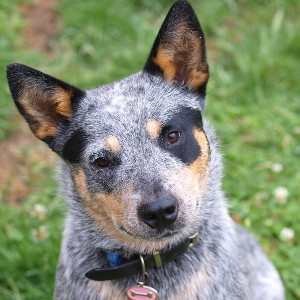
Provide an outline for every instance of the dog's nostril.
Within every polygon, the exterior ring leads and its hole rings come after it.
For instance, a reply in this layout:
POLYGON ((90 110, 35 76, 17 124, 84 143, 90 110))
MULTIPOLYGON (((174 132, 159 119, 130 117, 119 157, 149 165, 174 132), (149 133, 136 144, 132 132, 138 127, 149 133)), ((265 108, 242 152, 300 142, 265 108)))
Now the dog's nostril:
POLYGON ((144 214, 144 219, 147 220, 152 221, 157 219, 157 216, 153 214, 149 214, 148 216, 148 214, 144 214))
POLYGON ((149 220, 154 220, 158 218, 154 215, 150 215, 149 218, 149 220))
POLYGON ((160 197, 154 202, 148 203, 141 206, 139 210, 139 214, 141 218, 149 227, 154 228, 165 228, 169 226, 174 223, 177 218, 178 210, 178 205, 175 197, 168 195, 164 195, 160 197))
POLYGON ((173 206, 171 207, 170 207, 165 210, 165 214, 167 215, 172 214, 175 212, 176 208, 177 207, 173 206))

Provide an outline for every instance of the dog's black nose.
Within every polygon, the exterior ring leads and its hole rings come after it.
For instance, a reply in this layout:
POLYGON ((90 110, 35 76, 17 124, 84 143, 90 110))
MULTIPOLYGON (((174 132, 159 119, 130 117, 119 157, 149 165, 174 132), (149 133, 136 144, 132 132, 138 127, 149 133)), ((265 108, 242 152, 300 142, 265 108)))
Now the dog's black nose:
POLYGON ((142 220, 150 227, 155 229, 160 228, 162 229, 167 227, 174 223, 177 217, 178 211, 178 205, 175 197, 171 195, 164 195, 160 197, 154 202, 148 203, 141 206, 139 210, 139 214, 142 220))

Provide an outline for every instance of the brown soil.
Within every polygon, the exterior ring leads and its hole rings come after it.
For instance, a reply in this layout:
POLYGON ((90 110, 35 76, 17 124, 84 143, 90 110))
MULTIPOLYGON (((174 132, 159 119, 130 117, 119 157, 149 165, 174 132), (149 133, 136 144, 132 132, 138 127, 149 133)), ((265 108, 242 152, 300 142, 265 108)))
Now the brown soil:
POLYGON ((49 42, 51 38, 55 36, 59 32, 60 28, 57 21, 57 16, 55 10, 55 6, 58 0, 36 0, 29 4, 27 3, 20 4, 19 8, 28 25, 24 33, 24 42, 30 49, 42 51, 49 50, 50 46, 49 42))
MULTIPOLYGON (((18 127, 8 139, 0 143, 0 192, 3 200, 12 205, 16 205, 26 197, 30 191, 34 188, 33 184, 43 180, 43 176, 48 176, 51 172, 51 170, 56 159, 55 155, 45 144, 34 137, 25 121, 17 114, 13 116, 18 127)), ((46 51, 50 49, 49 40, 58 33, 59 29, 55 9, 55 5, 59 0, 36 0, 30 4, 24 3, 19 6, 20 11, 27 22, 27 27, 24 32, 23 42, 27 45, 29 49, 41 51, 46 51)))
POLYGON ((43 176, 49 176, 49 175, 56 159, 55 155, 45 144, 34 137, 25 121, 18 116, 16 117, 19 128, 6 140, 0 143, 0 164, 1 168, 0 177, 0 188, 3 200, 12 205, 16 205, 25 198, 33 188, 33 183, 40 182, 44 179, 43 176))

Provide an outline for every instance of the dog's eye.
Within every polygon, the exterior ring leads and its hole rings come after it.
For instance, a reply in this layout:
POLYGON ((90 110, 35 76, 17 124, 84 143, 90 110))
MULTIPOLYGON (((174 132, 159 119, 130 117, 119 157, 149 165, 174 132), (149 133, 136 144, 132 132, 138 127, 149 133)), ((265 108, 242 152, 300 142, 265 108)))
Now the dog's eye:
POLYGON ((111 165, 110 161, 106 158, 105 157, 101 157, 97 159, 96 159, 95 163, 96 162, 98 166, 102 167, 106 167, 111 165))
POLYGON ((181 133, 179 132, 171 132, 168 136, 168 142, 169 146, 171 144, 173 144, 178 141, 181 135, 181 133))

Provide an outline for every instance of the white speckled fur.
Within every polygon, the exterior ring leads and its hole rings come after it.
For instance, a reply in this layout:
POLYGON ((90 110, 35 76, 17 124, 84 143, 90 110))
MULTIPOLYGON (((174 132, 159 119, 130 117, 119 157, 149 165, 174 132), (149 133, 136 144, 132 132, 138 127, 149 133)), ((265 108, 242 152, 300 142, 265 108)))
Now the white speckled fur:
MULTIPOLYGON (((161 268, 149 270, 150 278, 149 284, 159 291, 160 299, 200 299, 212 300, 227 299, 280 300, 284 299, 282 285, 277 272, 251 235, 235 224, 229 217, 225 198, 221 189, 222 163, 214 131, 208 121, 204 120, 203 128, 210 144, 209 181, 201 209, 197 211, 197 221, 192 227, 180 233, 174 244, 195 231, 199 232, 200 242, 175 262, 169 263, 161 268)), ((80 112, 79 117, 75 116, 76 123, 86 126, 97 123, 97 127, 91 126, 96 138, 86 149, 86 156, 97 147, 101 147, 102 133, 101 126, 111 127, 111 131, 105 132, 105 137, 112 132, 119 137, 124 127, 134 128, 132 134, 120 142, 128 151, 128 161, 131 155, 142 162, 145 151, 150 148, 155 155, 151 161, 151 169, 140 169, 150 176, 160 176, 165 153, 152 149, 150 144, 142 144, 146 147, 135 152, 134 138, 143 139, 143 129, 148 120, 155 118, 161 121, 165 120, 182 105, 201 110, 203 100, 185 92, 180 93, 180 87, 171 87, 160 78, 140 72, 111 85, 90 91, 81 105, 86 107, 92 103, 101 106, 101 111, 106 110, 100 102, 109 102, 109 111, 113 116, 104 122, 96 111, 92 116, 87 116, 83 119, 80 112), (113 107, 109 98, 122 93, 127 104, 126 109, 121 112, 113 107), (136 88, 143 87, 143 91, 136 95, 136 88), (135 102, 135 115, 130 111, 135 102), (114 123, 118 118, 118 126, 114 123)), ((133 243, 131 247, 127 247, 107 237, 95 227, 92 220, 87 216, 79 201, 76 201, 77 196, 67 163, 61 162, 61 172, 62 192, 70 208, 70 214, 67 220, 56 283, 55 299, 107 299, 107 289, 100 290, 104 283, 92 284, 83 276, 87 270, 107 264, 106 257, 99 250, 110 251, 114 249, 121 254, 125 253, 148 252, 143 247, 133 243)), ((135 284, 132 277, 114 281, 108 285, 117 291, 125 291, 127 287, 135 284)), ((125 295, 117 299, 126 299, 125 295)), ((84 107, 78 111, 85 111, 84 107)))

